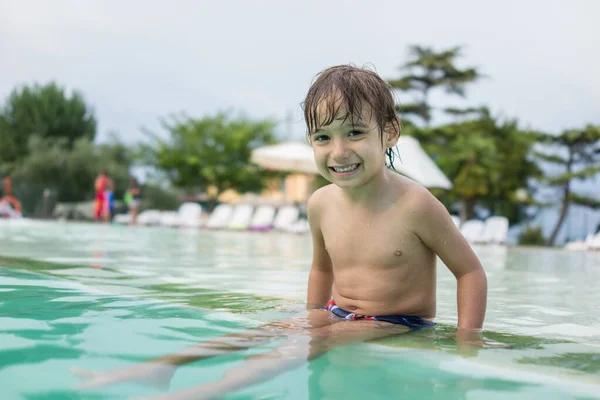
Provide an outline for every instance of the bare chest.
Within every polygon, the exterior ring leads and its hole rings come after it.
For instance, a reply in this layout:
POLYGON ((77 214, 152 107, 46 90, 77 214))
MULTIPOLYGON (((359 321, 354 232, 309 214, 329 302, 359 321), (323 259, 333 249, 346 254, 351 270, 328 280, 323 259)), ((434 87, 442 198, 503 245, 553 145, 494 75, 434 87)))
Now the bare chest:
POLYGON ((422 263, 427 258, 430 251, 425 247, 401 213, 390 212, 371 215, 353 215, 349 213, 333 212, 324 217, 322 230, 326 247, 334 266, 337 270, 354 267, 364 267, 390 269, 411 265, 416 266, 422 263))

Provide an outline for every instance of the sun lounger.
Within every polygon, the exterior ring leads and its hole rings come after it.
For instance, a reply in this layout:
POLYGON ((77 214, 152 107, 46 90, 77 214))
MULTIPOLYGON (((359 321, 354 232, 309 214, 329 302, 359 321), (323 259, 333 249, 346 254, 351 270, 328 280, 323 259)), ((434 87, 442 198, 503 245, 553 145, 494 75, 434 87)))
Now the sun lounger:
POLYGON ((295 233, 299 234, 306 233, 310 231, 310 227, 307 219, 301 218, 295 222, 285 229, 286 232, 295 233))
POLYGON ((494 216, 486 219, 480 239, 474 240, 479 243, 500 244, 506 243, 507 238, 508 234, 509 222, 507 218, 502 216, 494 216))
POLYGON ((142 212, 141 212, 138 217, 138 224, 143 225, 158 225, 160 224, 161 216, 162 215, 161 211, 155 210, 146 210, 142 212))
POLYGON ((226 227, 230 221, 233 214, 233 206, 226 204, 219 204, 213 211, 209 217, 205 226, 206 228, 215 229, 222 229, 226 227))
POLYGON ((161 213, 160 220, 159 224, 162 226, 172 227, 180 225, 179 224, 179 217, 178 212, 174 211, 165 211, 161 213))
POLYGON ((196 203, 187 202, 182 204, 181 205, 177 212, 164 212, 161 216, 160 224, 163 226, 196 228, 201 225, 200 219, 202 212, 202 207, 196 203))
POLYGON ((227 229, 238 230, 243 230, 248 229, 251 221, 254 210, 253 206, 246 204, 241 204, 234 207, 233 215, 230 221, 227 225, 227 229))
POLYGON ((479 220, 468 220, 463 223, 460 228, 460 231, 468 242, 472 243, 476 243, 481 241, 484 227, 484 223, 479 220))
POLYGON ((593 246, 592 245, 594 239, 594 235, 590 233, 591 234, 588 234, 585 240, 577 240, 569 242, 568 242, 562 247, 566 250, 573 251, 584 251, 589 249, 593 246))
POLYGON ((127 225, 131 223, 132 219, 132 215, 130 214, 118 214, 114 216, 113 221, 114 222, 118 224, 122 224, 127 225))
POLYGON ((599 251, 600 249, 600 232, 593 236, 592 236, 588 243, 587 241, 587 246, 588 250, 592 250, 599 251))
POLYGON ((274 225, 274 229, 285 231, 291 228, 298 219, 299 215, 299 209, 294 206, 284 206, 279 209, 275 218, 274 225))
POLYGON ((276 211, 275 207, 268 205, 262 205, 264 206, 259 206, 253 216, 248 229, 254 231, 267 231, 272 229, 274 224, 274 220, 276 211))
POLYGON ((197 228, 201 226, 201 222, 202 208, 199 204, 190 202, 186 202, 181 205, 178 211, 179 219, 181 227, 193 228, 197 228))

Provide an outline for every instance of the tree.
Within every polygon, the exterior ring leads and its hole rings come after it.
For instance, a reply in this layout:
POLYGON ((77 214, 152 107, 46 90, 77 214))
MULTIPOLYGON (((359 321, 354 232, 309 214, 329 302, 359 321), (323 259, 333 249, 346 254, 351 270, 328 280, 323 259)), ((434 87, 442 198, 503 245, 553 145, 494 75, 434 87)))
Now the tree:
MULTIPOLYGON (((475 82, 483 76, 473 67, 459 69, 455 64, 456 59, 460 57, 462 48, 457 47, 437 52, 429 47, 414 45, 409 48, 410 60, 400 67, 400 71, 406 71, 404 75, 397 79, 387 80, 393 88, 406 92, 417 92, 419 96, 414 102, 397 106, 398 111, 404 115, 414 115, 420 117, 428 126, 432 118, 431 112, 432 108, 429 103, 429 95, 431 90, 442 87, 447 93, 464 97, 467 84, 475 82)), ((446 111, 457 113, 455 109, 450 109, 446 111)))
POLYGON ((165 140, 150 132, 146 131, 153 143, 145 147, 145 158, 149 164, 165 172, 175 186, 189 191, 196 190, 206 191, 210 199, 212 209, 220 194, 232 188, 240 193, 258 191, 263 188, 265 179, 274 176, 274 173, 262 170, 249 163, 252 149, 275 142, 273 132, 275 124, 270 121, 255 122, 242 118, 234 118, 222 112, 213 117, 209 116, 199 119, 183 116, 161 121, 161 125, 169 133, 169 138, 165 140))
POLYGON ((446 197, 445 203, 461 202, 461 218, 464 220, 474 218, 476 204, 481 204, 495 214, 506 215, 513 223, 519 219, 519 209, 524 206, 515 195, 519 189, 527 188, 531 179, 540 176, 540 171, 536 164, 528 156, 537 137, 534 133, 520 130, 516 120, 500 120, 491 116, 489 110, 483 108, 478 117, 463 122, 444 125, 433 128, 425 128, 411 127, 408 133, 419 139, 424 149, 453 183, 453 188, 445 195, 439 193, 440 197, 446 197))
POLYGON ((35 212, 40 205, 44 189, 49 189, 56 194, 57 201, 72 202, 92 200, 94 196, 94 180, 96 176, 102 169, 106 170, 114 181, 116 198, 121 198, 129 183, 129 171, 133 159, 128 149, 114 138, 111 143, 96 145, 87 138, 78 138, 71 147, 66 138, 42 138, 38 136, 34 136, 29 139, 28 155, 21 159, 14 169, 11 175, 15 184, 15 193, 22 201, 24 209, 30 214, 35 212))
POLYGON ((547 241, 547 245, 553 245, 567 214, 570 205, 574 204, 595 209, 600 208, 600 200, 573 192, 572 181, 585 179, 593 177, 600 172, 600 126, 587 125, 585 128, 565 130, 560 135, 540 134, 540 141, 546 144, 548 148, 535 152, 536 157, 545 162, 559 166, 563 169, 562 173, 547 178, 542 181, 551 187, 558 187, 562 193, 559 217, 547 241))
POLYGON ((43 86, 37 85, 23 87, 14 89, 8 97, 0 111, 0 173, 7 173, 16 167, 15 163, 27 155, 30 138, 34 136, 41 138, 53 139, 64 138, 63 144, 72 149, 78 138, 85 138, 92 142, 95 137, 96 131, 96 121, 91 109, 85 102, 81 94, 73 91, 69 97, 64 89, 52 83, 43 86))

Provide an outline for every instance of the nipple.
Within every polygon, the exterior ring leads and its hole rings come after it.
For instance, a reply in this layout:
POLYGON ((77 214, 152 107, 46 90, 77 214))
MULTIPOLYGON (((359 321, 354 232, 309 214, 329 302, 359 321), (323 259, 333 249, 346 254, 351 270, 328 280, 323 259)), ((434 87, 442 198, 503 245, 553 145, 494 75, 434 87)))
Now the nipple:
POLYGON ((396 256, 402 256, 403 252, 400 250, 396 250, 395 253, 396 256))

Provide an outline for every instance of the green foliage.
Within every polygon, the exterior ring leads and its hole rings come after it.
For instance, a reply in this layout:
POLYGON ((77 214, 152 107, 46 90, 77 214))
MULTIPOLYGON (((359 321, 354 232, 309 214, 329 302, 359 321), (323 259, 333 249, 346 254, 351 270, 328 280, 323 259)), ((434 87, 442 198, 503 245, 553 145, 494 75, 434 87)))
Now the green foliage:
POLYGON ((0 110, 0 174, 8 173, 14 168, 17 161, 28 154, 30 139, 35 136, 45 139, 62 139, 61 146, 69 148, 73 147, 79 138, 84 138, 92 142, 96 133, 96 120, 90 107, 85 102, 81 94, 74 92, 69 96, 65 91, 53 82, 44 86, 34 85, 30 87, 26 86, 14 89, 8 97, 0 110))
POLYGON ((461 47, 456 47, 437 52, 429 47, 413 45, 409 48, 410 60, 399 69, 406 72, 401 78, 388 80, 388 82, 393 88, 406 92, 420 93, 420 98, 414 103, 403 104, 398 107, 399 111, 402 115, 416 115, 428 125, 431 120, 431 112, 432 108, 428 102, 429 91, 436 88, 443 88, 447 93, 464 97, 466 92, 466 86, 481 78, 481 74, 474 67, 459 69, 455 64, 456 59, 461 56, 461 47))
POLYGON ((543 151, 538 151, 534 154, 538 160, 558 166, 563 172, 540 180, 548 186, 560 188, 561 192, 561 208, 558 220, 548 240, 549 245, 553 244, 567 215, 570 204, 575 204, 596 209, 600 206, 600 200, 572 192, 572 180, 583 180, 593 177, 600 172, 600 126, 588 125, 582 129, 571 129, 564 131, 559 135, 539 134, 538 137, 540 142, 547 145, 543 151))
POLYGON ((169 138, 165 140, 153 134, 149 133, 153 143, 145 148, 145 159, 149 164, 166 173, 172 183, 177 187, 187 190, 207 190, 211 187, 216 189, 216 193, 210 193, 213 204, 219 194, 228 189, 233 189, 241 193, 260 191, 264 186, 265 180, 275 175, 250 164, 251 150, 274 142, 273 130, 275 124, 270 121, 255 122, 242 118, 233 118, 223 113, 215 115, 197 119, 186 117, 174 118, 169 121, 162 120, 162 126, 169 134, 169 138))
POLYGON ((87 138, 77 139, 71 147, 66 138, 43 138, 35 136, 30 138, 27 155, 17 163, 11 176, 15 185, 15 194, 23 203, 25 211, 29 213, 34 212, 42 200, 43 189, 50 189, 56 196, 56 200, 60 202, 74 202, 94 199, 94 178, 104 168, 114 181, 116 198, 121 198, 128 185, 129 171, 132 162, 132 158, 124 145, 116 141, 109 144, 96 145, 87 138))
POLYGON ((453 183, 453 187, 447 194, 444 203, 449 204, 458 201, 463 201, 464 218, 469 219, 473 217, 473 208, 478 202, 496 214, 507 216, 513 222, 517 222, 519 215, 519 208, 524 206, 514 195, 519 188, 527 188, 529 179, 540 176, 541 172, 537 166, 528 156, 537 136, 533 133, 521 130, 515 120, 500 120, 491 116, 484 108, 478 118, 433 128, 425 128, 411 127, 407 132, 419 140, 425 150, 453 183))
POLYGON ((161 187, 155 184, 146 184, 141 187, 142 206, 140 206, 144 209, 171 210, 175 210, 180 204, 180 196, 176 192, 161 187))
POLYGON ((545 244, 546 240, 543 235, 541 227, 534 227, 528 226, 520 233, 518 241, 519 245, 524 245, 541 246, 545 244))
POLYGON ((460 201, 462 205, 461 218, 466 219, 473 218, 475 206, 479 204, 489 209, 494 213, 507 216, 511 222, 518 221, 523 204, 516 200, 515 193, 519 188, 528 188, 528 180, 539 175, 541 170, 527 157, 536 138, 533 134, 519 129, 516 121, 509 120, 501 121, 492 117, 487 107, 444 108, 443 111, 453 117, 456 122, 429 129, 433 108, 428 101, 430 92, 435 89, 444 89, 446 93, 464 97, 468 85, 482 78, 478 70, 472 67, 460 69, 456 65, 456 60, 462 55, 460 46, 435 52, 431 47, 411 46, 410 51, 410 60, 401 67, 404 74, 400 78, 387 81, 392 87, 404 92, 416 93, 417 97, 413 103, 399 105, 397 109, 403 117, 404 132, 419 139, 425 150, 453 183, 453 188, 450 192, 436 194, 448 206, 460 201), (420 128, 410 119, 410 115, 417 116, 425 122, 426 128, 420 128))

